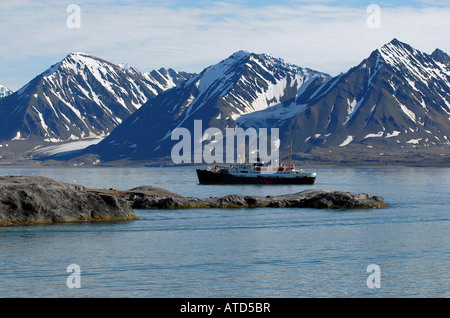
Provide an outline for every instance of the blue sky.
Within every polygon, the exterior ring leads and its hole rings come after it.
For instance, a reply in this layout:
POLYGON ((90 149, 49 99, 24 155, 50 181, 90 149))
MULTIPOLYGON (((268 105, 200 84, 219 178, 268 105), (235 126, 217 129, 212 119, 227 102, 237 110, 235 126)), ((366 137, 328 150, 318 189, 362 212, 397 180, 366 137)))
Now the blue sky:
MULTIPOLYGON (((383 7, 397 7, 406 6, 418 8, 426 7, 431 5, 435 6, 446 7, 450 5, 449 1, 443 0, 420 0, 406 1, 402 0, 388 1, 358 0, 347 0, 343 1, 325 0, 319 1, 309 0, 289 0, 285 1, 255 0, 242 0, 220 1, 192 0, 194 1, 178 0, 170 1, 172 7, 181 7, 202 8, 207 7, 214 3, 221 2, 226 2, 247 7, 258 8, 281 4, 287 6, 294 6, 300 4, 312 4, 323 3, 332 6, 342 7, 365 8, 371 4, 377 4, 383 7)), ((157 5, 169 1, 154 1, 157 5)), ((141 3, 148 3, 148 1, 135 1, 141 3)))
POLYGON ((447 34, 450 29, 450 1, 439 0, 393 1, 344 1, 322 0, 311 1, 301 0, 273 1, 240 0, 224 1, 185 1, 167 0, 145 1, 105 1, 73 0, 69 2, 52 0, 39 1, 23 0, 8 1, 0 0, 0 59, 0 83, 13 90, 17 90, 53 64, 61 60, 70 52, 85 52, 117 64, 125 62, 144 72, 164 67, 199 73, 203 68, 216 63, 241 49, 257 53, 268 53, 297 65, 311 68, 334 75, 344 72, 364 59, 374 50, 391 41, 395 37, 429 54, 437 47, 450 54, 450 42, 447 34), (80 28, 68 29, 66 21, 70 14, 65 10, 72 2, 80 7, 80 28), (380 9, 380 28, 369 28, 367 23, 370 13, 366 10, 369 4, 376 4, 380 9))

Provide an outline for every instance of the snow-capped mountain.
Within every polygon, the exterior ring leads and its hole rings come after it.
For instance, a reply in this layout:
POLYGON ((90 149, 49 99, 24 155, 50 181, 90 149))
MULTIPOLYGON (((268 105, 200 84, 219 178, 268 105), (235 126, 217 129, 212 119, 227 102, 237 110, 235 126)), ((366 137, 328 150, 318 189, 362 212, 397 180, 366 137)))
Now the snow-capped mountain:
POLYGON ((441 50, 440 49, 436 49, 431 55, 435 60, 446 65, 448 67, 450 67, 450 56, 441 50))
POLYGON ((381 149, 386 147, 405 148, 420 146, 431 146, 448 145, 450 137, 450 68, 445 59, 448 55, 437 50, 432 56, 419 51, 395 39, 374 52, 357 66, 345 73, 330 79, 312 95, 296 101, 297 105, 303 105, 304 111, 283 124, 285 140, 294 140, 294 149, 304 152, 316 147, 326 148, 333 147, 346 147, 350 145, 359 145, 381 149))
POLYGON ((95 57, 82 53, 71 53, 61 61, 55 64, 13 94, 0 100, 0 116, 4 119, 0 128, 0 140, 41 140, 53 142, 57 142, 106 136, 119 124, 143 104, 160 93, 175 86, 188 78, 190 74, 161 69, 150 73, 142 73, 126 64, 116 65, 95 57))
POLYGON ((13 92, 6 87, 2 85, 0 85, 0 99, 9 95, 13 93, 13 92))
MULTIPOLYGON (((258 54, 242 51, 238 51, 226 59, 205 69, 199 74, 192 77, 171 90, 165 92, 150 100, 126 120, 105 140, 87 150, 99 153, 104 160, 111 160, 125 158, 141 159, 170 156, 171 149, 174 143, 171 139, 171 132, 179 126, 193 131, 194 120, 201 120, 204 128, 215 127, 223 130, 228 127, 236 127, 238 119, 245 115, 263 111, 285 102, 292 102, 302 93, 319 86, 331 76, 306 68, 302 68, 285 62, 281 59, 265 54, 258 54)), ((302 110, 293 105, 286 116, 292 116, 302 110)))
POLYGON ((102 160, 114 160, 124 158, 135 160, 150 160, 156 158, 170 159, 170 150, 178 142, 171 140, 171 132, 178 127, 187 128, 193 135, 193 123, 196 118, 202 120, 203 128, 216 127, 223 131, 227 127, 279 128, 282 154, 292 140, 294 152, 305 155, 319 151, 318 159, 324 154, 336 161, 338 151, 345 156, 351 154, 358 160, 359 154, 371 151, 366 157, 375 160, 379 154, 394 153, 399 158, 411 149, 444 149, 437 155, 448 157, 450 130, 450 68, 448 55, 437 49, 431 56, 395 39, 377 50, 358 65, 334 77, 315 71, 288 64, 269 55, 238 52, 219 63, 210 67, 171 90, 161 94, 148 102, 126 120, 107 138, 97 145, 87 148, 85 152, 97 154, 102 160))

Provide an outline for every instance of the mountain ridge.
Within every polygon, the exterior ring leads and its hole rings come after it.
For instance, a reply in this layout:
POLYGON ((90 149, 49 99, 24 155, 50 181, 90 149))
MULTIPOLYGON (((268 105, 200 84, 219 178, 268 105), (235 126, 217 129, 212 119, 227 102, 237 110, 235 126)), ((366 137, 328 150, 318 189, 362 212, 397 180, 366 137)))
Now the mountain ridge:
POLYGON ((118 160, 126 154, 135 154, 142 150, 139 158, 144 158, 154 151, 163 156, 170 154, 169 148, 171 132, 178 127, 186 127, 193 130, 194 119, 202 118, 206 127, 212 126, 222 129, 236 127, 236 119, 244 114, 250 113, 269 108, 284 101, 294 99, 298 91, 303 84, 312 78, 328 78, 329 75, 306 68, 302 68, 266 54, 260 54, 238 51, 216 64, 206 68, 201 72, 182 83, 178 86, 161 94, 145 104, 113 132, 111 137, 105 142, 99 143, 98 148, 102 148, 118 160), (143 135, 153 137, 144 140, 143 135), (118 137, 121 133, 127 135, 118 137), (149 121, 154 124, 148 126, 149 121))
MULTIPOLYGON (((300 135, 296 147, 302 151, 307 151, 316 146, 344 147, 353 142, 361 143, 366 146, 393 146, 392 142, 401 143, 404 148, 408 142, 416 144, 432 137, 437 139, 429 142, 444 145, 448 144, 449 125, 447 115, 450 110, 448 97, 450 73, 436 65, 429 55, 422 53, 395 39, 383 47, 372 52, 370 56, 355 67, 331 80, 336 82, 335 91, 331 90, 325 97, 310 104, 307 110, 287 124, 294 125, 308 122, 309 126, 300 135), (433 72, 427 73, 426 67, 417 68, 418 64, 427 65, 434 64, 433 72), (406 58, 414 58, 417 64, 409 63, 404 63, 406 58), (317 116, 321 114, 333 114, 325 119, 317 116), (415 130, 420 129, 423 134, 415 134, 411 129, 415 130), (314 116, 315 120, 306 121, 308 116, 314 116), (432 83, 437 83, 438 88, 434 89, 434 85, 429 84, 428 80, 432 83), (409 133, 407 139, 398 137, 409 133), (402 55, 406 51, 410 51, 410 55, 402 55), (445 86, 447 96, 441 90, 445 86), (433 123, 429 120, 430 116, 434 117, 433 123), (428 132, 428 136, 423 136, 424 132, 428 132), (414 56, 422 60, 420 63, 414 56), (309 130, 314 133, 308 135, 309 130)), ((293 136, 284 136, 288 139, 293 136)))
MULTIPOLYGON (((163 158, 169 159, 171 146, 176 143, 169 138, 174 128, 183 127, 193 132, 193 119, 202 120, 203 128, 216 127, 222 130, 229 127, 258 128, 279 127, 281 143, 287 145, 292 141, 298 158, 308 157, 308 153, 323 153, 333 149, 338 153, 347 147, 355 153, 354 160, 358 160, 357 153, 367 153, 367 160, 371 155, 379 159, 380 153, 393 152, 400 161, 399 154, 403 151, 435 147, 448 149, 450 133, 450 73, 446 63, 446 55, 437 50, 430 55, 415 49, 407 43, 394 39, 376 50, 356 66, 334 77, 315 71, 301 81, 301 85, 293 86, 295 76, 284 78, 282 89, 273 89, 281 80, 272 74, 289 74, 289 67, 281 68, 282 63, 271 63, 268 55, 238 51, 226 59, 205 69, 176 88, 148 102, 140 111, 133 114, 133 120, 120 126, 107 138, 97 145, 88 148, 86 153, 97 154, 103 162, 127 159, 134 161, 163 158), (167 107, 173 116, 158 116, 158 103, 167 107), (153 136, 152 141, 142 143, 140 136, 153 136), (145 127, 145 122, 153 124, 155 129, 140 128, 145 127), (177 99, 172 102, 168 96, 176 93, 177 99), (192 86, 193 82, 198 83, 197 95, 192 93, 197 91, 192 86), (248 76, 242 79, 238 76, 244 73, 248 76), (265 102, 261 105, 255 102, 259 99, 265 102), (226 94, 216 94, 225 90, 226 94)), ((286 156, 286 146, 280 149, 286 156)))
POLYGON ((141 72, 135 68, 125 64, 117 65, 100 58, 82 52, 68 53, 63 59, 52 65, 15 92, 0 100, 0 115, 3 119, 0 128, 0 163, 16 163, 38 158, 47 153, 54 153, 58 147, 62 149, 76 149, 99 141, 105 137, 126 118, 147 101, 160 93, 177 85, 193 75, 185 72, 177 72, 172 69, 167 70, 163 68, 146 73, 141 72))
MULTIPOLYGON (((41 159, 58 159, 59 164, 78 162, 113 164, 119 162, 132 165, 142 162, 171 163, 171 150, 177 141, 172 139, 172 132, 177 128, 186 128, 195 138, 194 122, 201 122, 203 130, 214 127, 223 134, 209 135, 200 131, 200 141, 203 147, 225 141, 224 130, 236 128, 279 129, 281 159, 287 155, 288 146, 292 141, 295 160, 321 164, 402 163, 409 164, 431 162, 444 165, 449 162, 450 130, 450 57, 439 48, 428 55, 395 38, 374 51, 357 65, 336 76, 292 64, 271 55, 240 50, 215 64, 206 67, 196 75, 163 68, 145 74, 125 63, 116 65, 83 53, 70 53, 66 58, 52 66, 15 93, 0 101, 0 112, 5 113, 5 100, 36 94, 31 88, 43 87, 42 80, 57 93, 51 100, 42 89, 36 91, 42 101, 47 101, 47 114, 37 105, 24 105, 28 116, 34 115, 34 121, 47 128, 40 137, 55 141, 99 138, 103 140, 75 153, 59 154, 56 147, 40 148, 33 153, 41 159), (104 117, 111 125, 108 130, 84 131, 84 135, 76 135, 53 140, 49 131, 59 130, 46 123, 49 116, 60 109, 55 106, 55 99, 68 99, 73 91, 98 106, 87 108, 84 100, 78 99, 86 114, 79 114, 85 120, 94 109, 105 111, 104 117), (65 89, 60 88, 75 79, 79 81, 65 89), (48 158, 41 158, 44 153, 55 155, 48 158), (143 94, 144 88, 150 96, 143 94)), ((27 136, 13 131, 8 140, 26 140, 27 136)), ((21 103, 9 107, 10 113, 20 113, 21 103)))
POLYGON ((7 123, 0 128, 0 139, 5 141, 15 139, 40 139, 46 141, 60 142, 87 138, 104 137, 126 118, 148 100, 161 92, 174 86, 185 79, 186 73, 179 74, 172 70, 170 74, 166 72, 165 76, 155 71, 159 76, 158 80, 154 78, 148 73, 142 73, 131 67, 126 69, 96 57, 83 53, 70 53, 62 60, 38 75, 16 92, 0 101, 0 114, 7 118, 7 123))

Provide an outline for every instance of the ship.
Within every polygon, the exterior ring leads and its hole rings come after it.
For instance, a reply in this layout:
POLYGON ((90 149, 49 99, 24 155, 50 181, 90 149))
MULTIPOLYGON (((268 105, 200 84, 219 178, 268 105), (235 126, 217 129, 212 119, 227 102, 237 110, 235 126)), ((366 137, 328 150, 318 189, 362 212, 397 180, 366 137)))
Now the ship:
POLYGON ((314 184, 317 176, 317 172, 307 172, 302 169, 296 169, 295 165, 291 165, 291 152, 290 150, 289 159, 289 165, 284 167, 281 163, 279 166, 273 166, 270 162, 266 164, 258 158, 256 162, 252 164, 246 163, 233 164, 228 167, 223 167, 215 166, 213 170, 211 167, 204 169, 196 169, 198 179, 200 184, 286 184, 314 184))

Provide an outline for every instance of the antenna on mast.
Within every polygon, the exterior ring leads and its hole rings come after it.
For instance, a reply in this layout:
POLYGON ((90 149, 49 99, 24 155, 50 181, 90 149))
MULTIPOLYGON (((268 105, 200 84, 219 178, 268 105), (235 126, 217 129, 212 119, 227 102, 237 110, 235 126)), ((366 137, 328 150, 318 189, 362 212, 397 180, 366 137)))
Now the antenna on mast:
POLYGON ((292 139, 291 141, 289 153, 289 166, 287 167, 291 168, 291 163, 292 149, 292 139))

